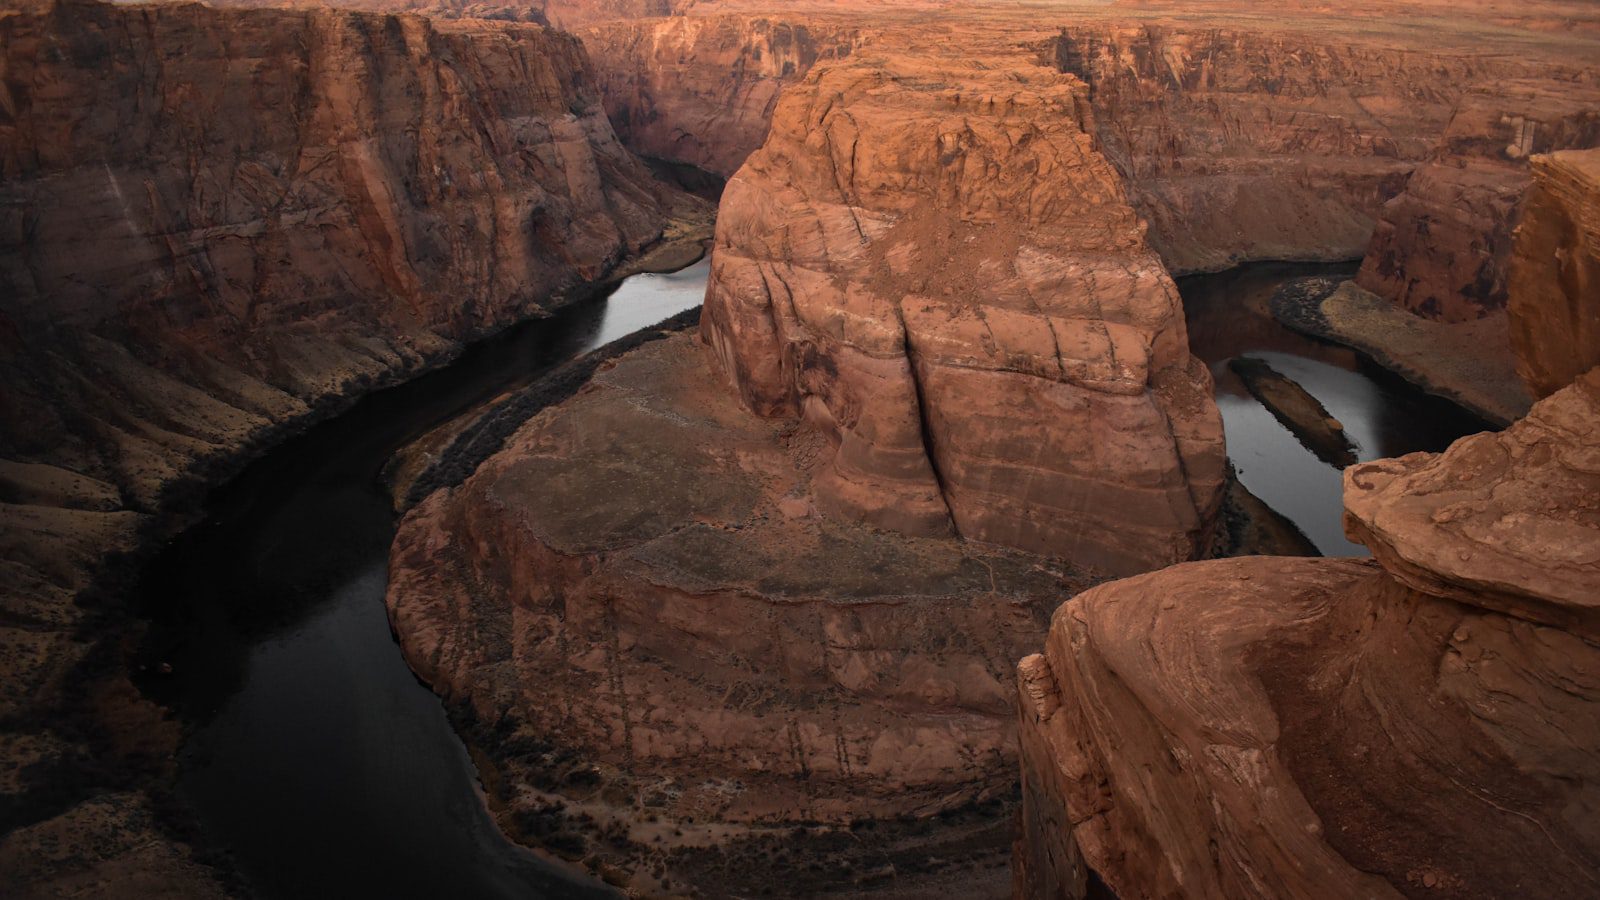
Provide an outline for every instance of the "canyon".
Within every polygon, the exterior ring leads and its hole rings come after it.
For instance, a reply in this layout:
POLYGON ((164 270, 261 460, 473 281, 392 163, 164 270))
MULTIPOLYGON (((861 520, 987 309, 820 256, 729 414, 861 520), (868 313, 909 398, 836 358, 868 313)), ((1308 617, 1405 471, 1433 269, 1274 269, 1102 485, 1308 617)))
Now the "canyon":
MULTIPOLYGON (((59 781, 99 782, 99 756, 159 765, 173 728, 107 665, 106 624, 127 617, 110 598, 136 558, 185 521, 199 493, 266 445, 364 393, 450 359, 468 342, 569 301, 662 238, 706 226, 704 204, 663 186, 613 137, 579 41, 543 28, 319 10, 214 10, 197 5, 122 7, 70 0, 0 13, 5 59, 0 127, 0 367, 5 383, 0 440, 0 544, 5 547, 4 715, 10 827, 31 826, 32 835, 7 842, 5 867, 50 873, 72 856, 36 858, 27 850, 57 831, 151 820, 148 804, 133 788, 77 807, 59 781), (154 736, 106 738, 122 726, 155 731, 154 736)), ((119 836, 101 841, 115 868, 119 836)))
POLYGON ((1119 896, 1490 896, 1590 891, 1599 879, 1592 750, 1600 659, 1595 604, 1600 601, 1600 368, 1588 369, 1553 391, 1551 381, 1600 349, 1586 324, 1600 316, 1600 299, 1589 287, 1588 219, 1600 188, 1587 174, 1600 151, 1569 151, 1533 158, 1536 186, 1515 237, 1510 303, 1525 327, 1562 328, 1516 344, 1520 368, 1542 399, 1505 431, 1464 437, 1441 454, 1418 453, 1351 466, 1344 475, 1345 531, 1372 551, 1371 561, 1264 559, 1193 563, 1095 587, 1056 610, 1044 651, 1019 663, 1024 809, 1014 868, 1018 896, 1086 896, 1090 870, 1119 896))
MULTIPOLYGON (((472 753, 463 766, 513 847, 491 851, 595 895, 984 896, 1185 896, 1561 894, 1598 879, 1594 771, 1600 366, 1600 14, 1582 3, 1286 2, 1269 14, 1237 2, 602 0, 219 0, 215 5, 32 0, 0 12, 0 545, 4 547, 0 882, 28 897, 110 889, 193 897, 290 890, 244 877, 171 786, 207 724, 169 698, 186 665, 123 598, 145 559, 199 513, 205 493, 284 438, 530 319, 558 322, 632 273, 687 264, 710 239, 703 312, 462 400, 398 457, 393 546, 362 582, 385 651, 397 649, 472 753), (1241 328, 1295 327, 1507 428, 1383 460, 1301 369, 1249 355, 1199 357, 1183 277, 1265 260, 1352 262, 1238 316, 1241 328), (1243 487, 1220 382, 1239 375, 1269 413, 1344 476, 1344 530, 1373 560, 1288 558, 1312 543, 1243 487)), ((201 607, 300 602, 214 587, 201 607)), ((504 895, 496 872, 461 889, 504 895)))

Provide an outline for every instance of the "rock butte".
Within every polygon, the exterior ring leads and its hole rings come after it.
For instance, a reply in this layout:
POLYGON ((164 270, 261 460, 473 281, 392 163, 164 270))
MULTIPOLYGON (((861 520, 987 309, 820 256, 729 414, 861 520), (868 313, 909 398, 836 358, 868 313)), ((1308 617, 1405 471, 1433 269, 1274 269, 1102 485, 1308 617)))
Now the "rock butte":
POLYGON ((1088 106, 1081 82, 1039 67, 965 68, 949 59, 858 56, 818 70, 783 95, 767 142, 729 182, 721 203, 702 333, 748 408, 763 416, 799 416, 827 437, 830 449, 815 483, 818 500, 827 513, 921 536, 951 534, 1053 555, 1114 572, 1138 571, 1192 557, 1210 542, 1226 457, 1208 373, 1189 353, 1181 302, 1111 168, 1086 130, 1088 106))
MULTIPOLYGON (((1016 766, 1009 667, 1042 634, 1044 613, 1094 565, 1134 570, 1192 556, 1210 537, 1224 472, 1220 427, 1205 371, 1189 356, 1178 299, 1107 164, 1081 128, 1082 84, 1042 66, 990 69, 889 57, 856 57, 815 71, 784 95, 767 146, 747 162, 725 191, 702 332, 629 354, 575 399, 535 418, 459 489, 437 494, 405 518, 392 556, 389 607, 407 657, 432 686, 498 729, 489 751, 521 783, 541 787, 512 803, 526 815, 550 801, 593 802, 506 747, 533 740, 602 770, 609 813, 628 823, 630 841, 610 852, 638 879, 655 848, 628 802, 637 798, 680 830, 693 821, 717 823, 715 846, 749 859, 729 889, 745 890, 766 876, 756 839, 786 825, 920 817, 1008 798, 1016 766), (1132 487, 1069 466, 1092 440, 1121 452, 1105 458, 1132 487), (985 544, 955 541, 951 521, 985 544), (1051 173, 1048 184, 1005 173, 1051 173), (997 543, 1054 553, 1016 555, 997 543)), ((996 846, 946 847, 948 831, 874 840, 871 853, 970 857, 996 846)), ((668 841, 674 879, 693 869, 692 848, 668 841)), ((852 878, 826 866, 819 883, 835 889, 852 878)), ((988 813, 983 833, 1003 834, 1005 817, 988 813)))

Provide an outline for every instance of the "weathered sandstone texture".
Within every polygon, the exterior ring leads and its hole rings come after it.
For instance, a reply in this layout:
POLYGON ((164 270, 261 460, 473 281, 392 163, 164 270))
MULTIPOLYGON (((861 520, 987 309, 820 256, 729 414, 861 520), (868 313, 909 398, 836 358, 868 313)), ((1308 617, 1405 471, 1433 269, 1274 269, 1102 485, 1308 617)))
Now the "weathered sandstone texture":
MULTIPOLYGON (((27 842, 62 830, 49 822, 108 771, 125 780, 118 753, 80 743, 118 709, 143 708, 138 697, 102 704, 97 692, 122 690, 78 672, 113 613, 83 604, 110 558, 173 526, 194 490, 294 424, 344 398, 452 354, 464 341, 533 314, 661 235, 672 204, 610 130, 577 39, 541 28, 318 10, 216 10, 197 4, 119 6, 64 0, 0 11, 0 473, 0 717, 0 754, 18 773, 5 787, 8 826, 27 826, 0 845, 0 880, 45 891, 117 871, 86 855, 52 859, 27 842)), ((114 815, 155 827, 137 801, 107 800, 114 815)))
POLYGON ((1041 634, 1050 608, 1081 576, 1039 557, 955 541, 888 534, 818 514, 812 487, 828 456, 823 439, 797 421, 753 417, 732 396, 695 335, 678 335, 629 353, 572 400, 537 415, 460 487, 436 493, 404 518, 392 554, 388 601, 396 633, 414 669, 453 705, 470 708, 486 753, 502 768, 504 820, 518 836, 621 870, 641 889, 687 880, 714 894, 766 888, 790 895, 850 887, 890 861, 910 880, 930 856, 962 861, 997 855, 1006 844, 1009 818, 984 805, 973 823, 897 831, 896 817, 922 818, 1010 799, 1016 764, 1011 666, 1041 634), (769 859, 774 840, 794 854, 769 859))
POLYGON ((862 3, 846 17, 829 3, 702 2, 679 7, 668 19, 595 18, 577 30, 596 59, 603 94, 620 136, 638 152, 730 175, 761 144, 780 87, 803 80, 811 65, 862 51, 898 52, 955 49, 972 59, 1005 66, 1029 54, 1090 84, 1096 138, 1125 179, 1136 208, 1151 225, 1150 241, 1173 273, 1217 270, 1248 259, 1352 259, 1366 253, 1375 225, 1381 230, 1368 275, 1385 296, 1441 296, 1444 307, 1468 302, 1440 293, 1474 285, 1484 251, 1497 260, 1485 277, 1500 282, 1510 221, 1490 218, 1513 205, 1527 179, 1524 157, 1532 149, 1593 145, 1598 76, 1571 28, 1594 17, 1581 3, 1547 4, 1524 22, 1500 10, 1451 9, 1452 21, 1437 20, 1442 9, 1379 2, 1382 14, 1353 26, 1346 10, 1299 3, 1270 18, 1240 13, 1238 4, 1118 4, 1114 9, 1033 3, 1027 18, 1004 6, 979 2, 941 5, 937 22, 906 10, 918 4, 862 3))
MULTIPOLYGON (((1529 80, 1505 80, 1476 88, 1462 97, 1430 159, 1410 176, 1404 191, 1384 206, 1356 283, 1420 316, 1451 322, 1477 319, 1505 307, 1513 231, 1530 185, 1529 154, 1600 146, 1600 90, 1591 85, 1529 80)), ((1587 367, 1568 373, 1564 384, 1587 367)))
POLYGON ((691 165, 728 178, 764 140, 782 87, 800 79, 819 61, 846 58, 864 38, 861 29, 842 23, 819 23, 796 19, 728 15, 603 23, 575 30, 594 59, 599 88, 617 135, 633 150, 643 155, 691 165))
POLYGON ((761 416, 800 416, 828 439, 815 490, 825 512, 914 535, 961 535, 1065 558, 1124 574, 1193 557, 1209 543, 1224 476, 1223 436, 1206 369, 1190 355, 1178 292, 1146 240, 1116 172, 1096 150, 1086 93, 1078 79, 1035 66, 969 67, 955 59, 886 57, 822 67, 783 94, 767 142, 729 182, 721 206, 702 331, 747 407, 761 416))
POLYGON ((1533 158, 1534 181, 1517 234, 1511 268, 1509 300, 1510 335, 1520 377, 1537 396, 1546 396, 1600 362, 1600 150, 1560 152, 1533 158))
POLYGON ((1585 896, 1600 888, 1600 651, 1595 610, 1600 601, 1600 369, 1546 399, 1504 433, 1469 436, 1442 454, 1417 454, 1354 466, 1346 472, 1346 531, 1372 548, 1377 561, 1265 559, 1194 563, 1092 588, 1057 611, 1043 652, 1019 666, 1025 807, 1015 866, 1017 897, 1082 896, 1088 868, 1121 897, 1447 896, 1585 896))

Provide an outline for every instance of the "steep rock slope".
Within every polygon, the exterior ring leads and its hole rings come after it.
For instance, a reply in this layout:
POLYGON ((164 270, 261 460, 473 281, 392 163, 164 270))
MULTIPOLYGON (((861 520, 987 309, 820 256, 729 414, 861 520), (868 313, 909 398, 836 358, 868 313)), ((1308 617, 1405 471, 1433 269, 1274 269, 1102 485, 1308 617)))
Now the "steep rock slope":
POLYGON ((1190 356, 1177 290, 1145 239, 1116 172, 1096 150, 1085 91, 1075 78, 1024 64, 1001 69, 895 56, 823 67, 784 93, 767 142, 728 184, 721 208, 702 331, 748 407, 761 416, 801 416, 830 441, 816 490, 826 511, 918 535, 951 534, 1069 558, 1114 572, 1136 571, 1192 557, 1209 542, 1225 466, 1220 423, 1205 368, 1190 356))
POLYGON ((1576 147, 1600 147, 1600 89, 1593 85, 1510 79, 1476 87, 1460 100, 1439 143, 1426 162, 1411 175, 1403 192, 1384 205, 1356 282, 1364 288, 1419 315, 1448 322, 1473 320, 1505 308, 1513 232, 1530 186, 1529 155, 1576 147))
POLYGON ((1081 579, 1060 563, 946 539, 907 538, 817 514, 812 486, 824 442, 797 422, 758 419, 741 408, 692 334, 633 351, 575 398, 534 418, 458 489, 437 493, 404 518, 392 552, 388 604, 403 650, 417 672, 479 728, 467 734, 499 768, 504 823, 523 837, 621 874, 646 892, 687 881, 711 896, 764 890, 803 896, 845 890, 888 862, 913 884, 928 857, 992 866, 1002 861, 1010 824, 1002 806, 1014 781, 1016 760, 1010 667, 1041 635, 1052 598, 1081 579), (903 824, 943 812, 939 825, 903 824))
POLYGON ((782 87, 800 79, 819 61, 846 58, 865 37, 861 29, 842 22, 811 22, 799 17, 721 15, 596 24, 576 30, 595 61, 599 88, 617 133, 636 153, 695 166, 726 178, 731 176, 764 139, 782 87))
POLYGON ((1516 356, 1518 374, 1536 396, 1548 395, 1588 369, 1600 364, 1600 150, 1560 152, 1532 159, 1534 181, 1518 231, 1511 267, 1508 309, 1512 347, 1516 356))
POLYGON ((1600 369, 1543 401, 1505 433, 1469 436, 1442 454, 1417 454, 1351 467, 1345 479, 1347 533, 1372 547, 1377 561, 1259 559, 1190 564, 1093 588, 1057 611, 1044 652, 1022 661, 1020 676, 1025 812, 1015 860, 1018 896, 1082 896, 1088 867, 1122 897, 1418 896, 1446 897, 1586 894, 1600 888, 1600 753, 1600 651, 1594 608, 1600 601, 1600 369))
POLYGON ((49 782, 59 771, 117 771, 116 751, 77 744, 102 716, 155 719, 113 664, 79 672, 108 613, 80 603, 113 556, 174 525, 193 490, 293 424, 331 404, 453 353, 464 341, 532 314, 661 234, 669 201, 612 134, 577 40, 545 29, 318 10, 217 10, 196 4, 117 6, 69 0, 0 11, 0 467, 0 673, 1 756, 15 764, 6 780, 7 827, 38 824, 0 846, 6 881, 107 876, 123 864, 96 851, 57 859, 29 842, 114 821, 151 822, 136 790, 63 814, 78 790, 49 782))
MULTIPOLYGON (((1453 195, 1426 189, 1433 181, 1471 178, 1456 173, 1470 153, 1503 158, 1506 145, 1568 146, 1595 140, 1596 74, 1560 57, 1509 59, 1483 53, 1457 38, 1424 48, 1368 28, 1295 22, 1301 27, 1200 28, 1186 25, 1068 26, 1050 49, 1058 65, 1088 80, 1107 153, 1127 176, 1152 227, 1152 239, 1173 271, 1218 269, 1242 260, 1269 258, 1348 258, 1362 255, 1377 223, 1368 262, 1396 279, 1427 280, 1438 294, 1466 285, 1431 276, 1426 267, 1442 265, 1429 254, 1466 256, 1489 229, 1489 201, 1473 193, 1475 211, 1445 210, 1453 195), (1408 199, 1390 200, 1414 181, 1408 199), (1424 160, 1434 163, 1413 177, 1412 170, 1424 160), (1465 217, 1460 235, 1447 230, 1465 217)), ((1518 165, 1502 166, 1494 196, 1515 196, 1518 165)), ((1492 248, 1502 261, 1510 242, 1504 239, 1492 248)))

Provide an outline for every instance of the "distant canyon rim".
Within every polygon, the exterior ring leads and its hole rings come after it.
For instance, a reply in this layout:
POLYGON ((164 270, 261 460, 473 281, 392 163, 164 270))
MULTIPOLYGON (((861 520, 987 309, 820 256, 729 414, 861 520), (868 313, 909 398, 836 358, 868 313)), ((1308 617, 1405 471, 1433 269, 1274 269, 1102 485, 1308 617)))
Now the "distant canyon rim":
POLYGON ((398 517, 383 596, 393 639, 467 744, 496 824, 572 883, 632 896, 1442 897, 1583 895, 1600 891, 1600 119, 1600 10, 1585 2, 1235 2, 598 0, 135 3, 25 0, 0 11, 0 530, 6 585, 0 592, 0 882, 7 896, 237 896, 259 891, 175 788, 195 721, 162 698, 170 671, 129 588, 160 547, 205 515, 207 494, 286 439, 509 329, 597 299, 625 278, 710 257, 702 310, 466 403, 418 431, 384 471, 398 517), (1287 280, 1253 320, 1316 338, 1483 420, 1483 433, 1396 459, 1364 457, 1319 398, 1258 360, 1238 366, 1283 388, 1258 399, 1301 440, 1342 440, 1343 532, 1372 559, 1325 559, 1237 478, 1210 365, 1194 354, 1179 279, 1266 261, 1349 262, 1351 277, 1287 280))

